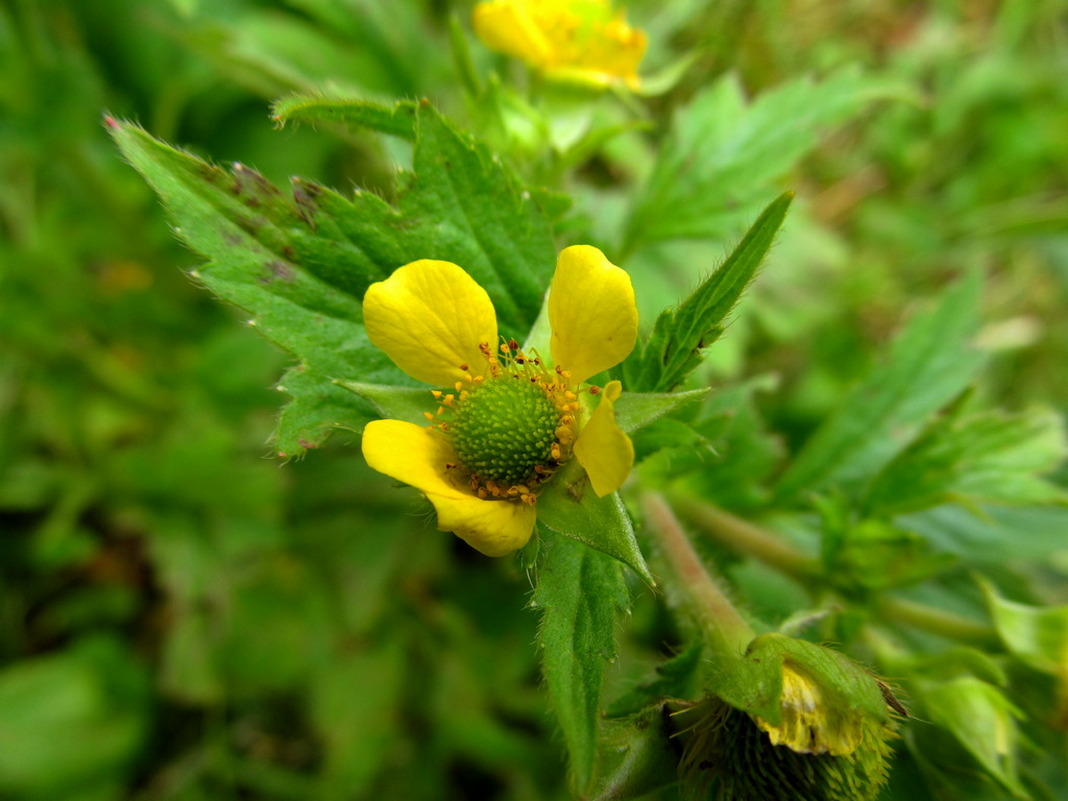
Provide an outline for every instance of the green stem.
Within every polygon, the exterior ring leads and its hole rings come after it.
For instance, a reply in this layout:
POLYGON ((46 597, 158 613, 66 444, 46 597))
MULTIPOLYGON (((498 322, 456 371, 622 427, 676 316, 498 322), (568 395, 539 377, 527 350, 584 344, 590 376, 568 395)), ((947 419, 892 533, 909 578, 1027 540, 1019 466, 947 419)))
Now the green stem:
MULTIPOLYGON (((673 497, 672 502, 685 516, 701 528, 702 532, 718 543, 754 558, 801 582, 808 582, 821 576, 819 561, 802 553, 775 535, 716 507, 690 498, 673 497)), ((992 646, 1000 643, 995 630, 988 625, 914 601, 890 596, 885 596, 877 601, 877 610, 884 619, 893 621, 956 641, 976 645, 992 646)))
POLYGON ((1000 646, 1000 638, 992 627, 965 617, 917 602, 898 597, 886 596, 878 601, 877 609, 881 616, 948 639, 977 646, 988 647, 1000 646))
POLYGON ((753 557, 795 579, 803 581, 817 577, 821 573, 818 560, 801 553, 780 538, 752 524, 711 505, 690 498, 672 498, 673 505, 700 527, 703 532, 722 545, 753 557))
POLYGON ((660 493, 648 492, 642 496, 641 503, 648 526, 672 579, 664 584, 674 596, 673 601, 686 610, 705 636, 707 644, 716 654, 737 658, 755 636, 755 632, 741 616, 706 568, 665 498, 660 493))

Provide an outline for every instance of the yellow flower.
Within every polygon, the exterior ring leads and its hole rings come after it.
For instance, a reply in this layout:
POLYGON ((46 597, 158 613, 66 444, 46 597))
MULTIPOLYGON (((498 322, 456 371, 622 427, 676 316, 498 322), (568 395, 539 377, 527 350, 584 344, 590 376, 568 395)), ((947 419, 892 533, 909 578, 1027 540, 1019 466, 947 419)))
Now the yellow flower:
POLYGON ((364 298, 364 321, 369 339, 409 376, 442 389, 432 391, 436 414, 427 411, 428 427, 393 419, 375 421, 364 427, 363 452, 370 467, 420 490, 436 508, 439 530, 452 531, 486 556, 503 556, 525 545, 533 532, 538 488, 573 454, 585 470, 595 494, 602 497, 620 488, 633 463, 633 445, 615 421, 614 403, 621 393, 620 381, 610 381, 603 389, 583 386, 589 378, 621 362, 633 349, 637 334, 637 311, 630 277, 592 246, 572 246, 560 252, 548 299, 552 367, 537 352, 524 353, 514 339, 499 343, 495 310, 487 293, 463 269, 449 262, 422 259, 397 269, 387 280, 371 285, 364 298), (592 413, 587 412, 595 397, 600 399, 592 413))
POLYGON ((639 83, 637 68, 646 50, 647 40, 643 31, 632 28, 624 21, 622 12, 614 12, 608 0, 492 0, 475 6, 473 20, 476 33, 490 49, 522 60, 552 78, 602 86, 621 81, 635 89, 639 83))

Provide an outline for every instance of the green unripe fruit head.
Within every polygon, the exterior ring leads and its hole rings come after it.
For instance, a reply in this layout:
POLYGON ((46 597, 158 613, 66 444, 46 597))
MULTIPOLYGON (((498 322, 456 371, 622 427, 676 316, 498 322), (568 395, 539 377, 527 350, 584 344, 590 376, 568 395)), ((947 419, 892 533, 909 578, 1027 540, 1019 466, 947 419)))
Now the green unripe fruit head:
POLYGON ((560 425, 560 414, 554 401, 538 381, 533 381, 525 374, 506 374, 488 379, 475 386, 456 402, 448 429, 461 468, 482 482, 492 482, 503 487, 524 484, 536 477, 536 467, 550 465, 557 429, 560 425))
POLYGON ((892 750, 887 740, 891 732, 873 721, 867 722, 858 746, 851 753, 843 755, 799 753, 784 745, 775 745, 748 713, 733 708, 716 698, 708 698, 691 712, 703 715, 702 719, 691 727, 680 769, 685 798, 713 798, 717 801, 876 801, 888 776, 888 759, 892 750))

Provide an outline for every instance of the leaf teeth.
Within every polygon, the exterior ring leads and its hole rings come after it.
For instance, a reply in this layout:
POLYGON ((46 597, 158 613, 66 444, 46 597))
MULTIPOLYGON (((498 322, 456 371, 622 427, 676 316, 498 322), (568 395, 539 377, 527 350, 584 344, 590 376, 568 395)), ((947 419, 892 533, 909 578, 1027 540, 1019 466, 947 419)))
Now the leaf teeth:
POLYGON ((555 246, 547 219, 538 202, 521 202, 522 183, 506 164, 492 161, 484 145, 469 142, 429 104, 402 102, 394 106, 304 98, 275 104, 276 117, 314 121, 316 115, 333 115, 332 120, 414 140, 413 174, 403 173, 391 203, 371 189, 347 196, 298 177, 283 192, 252 168, 240 163, 224 170, 155 139, 138 127, 106 117, 104 123, 127 159, 159 194, 174 222, 173 232, 211 265, 191 277, 228 302, 245 310, 248 326, 262 332, 300 363, 314 366, 287 379, 292 400, 280 416, 277 433, 278 449, 289 454, 301 452, 300 439, 318 443, 341 421, 356 427, 375 415, 373 406, 332 382, 336 379, 391 383, 399 378, 385 356, 369 345, 361 320, 360 302, 368 286, 405 263, 426 258, 447 258, 469 269, 492 296, 501 326, 524 332, 537 316, 555 259, 555 246), (278 280, 289 273, 263 267, 272 258, 292 265, 294 282, 278 280))
POLYGON ((793 199, 793 194, 787 192, 769 204, 728 258, 676 308, 666 310, 657 318, 650 341, 624 363, 626 385, 631 392, 661 392, 673 390, 701 363, 703 350, 714 342, 724 330, 724 322, 756 274, 771 247, 793 199))

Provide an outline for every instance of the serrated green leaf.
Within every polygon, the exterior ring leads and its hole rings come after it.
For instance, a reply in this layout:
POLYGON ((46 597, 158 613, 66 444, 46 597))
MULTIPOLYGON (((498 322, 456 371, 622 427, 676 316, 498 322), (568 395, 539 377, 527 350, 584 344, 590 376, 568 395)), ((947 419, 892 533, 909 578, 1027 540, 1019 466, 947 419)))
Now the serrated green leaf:
POLYGON ((817 497, 813 500, 823 519, 822 559, 825 572, 837 586, 849 590, 859 588, 884 589, 918 582, 947 568, 955 562, 954 557, 936 551, 925 538, 885 520, 873 519, 854 520, 852 511, 840 495, 829 498, 817 497))
POLYGON ((317 374, 304 365, 299 365, 286 372, 277 386, 291 398, 281 411, 273 438, 276 455, 283 459, 298 457, 307 449, 319 447, 331 434, 341 429, 357 430, 362 422, 375 418, 375 411, 366 401, 334 383, 328 376, 317 374))
POLYGON ((772 202, 763 212, 728 258, 688 297, 674 309, 665 310, 658 318, 649 340, 624 363, 625 386, 632 392, 659 392, 673 390, 700 364, 703 350, 713 343, 723 332, 726 319, 756 274, 774 240, 793 198, 792 193, 785 193, 772 202))
POLYGON ((751 218, 774 191, 774 182, 822 140, 821 131, 857 115, 876 99, 902 96, 902 86, 862 74, 858 69, 846 68, 817 83, 804 76, 762 95, 749 104, 737 76, 731 73, 700 94, 674 118, 670 134, 661 148, 648 182, 634 200, 628 223, 623 253, 666 239, 722 237, 746 218, 751 218))
POLYGON ((872 476, 908 444, 922 420, 962 391, 983 361, 980 355, 968 345, 978 326, 979 275, 973 274, 946 293, 936 307, 914 317, 894 343, 886 363, 878 366, 845 396, 844 401, 808 441, 783 476, 776 491, 779 503, 787 503, 803 492, 817 490, 834 483, 857 482, 872 476))
POLYGON ((322 123, 338 123, 358 129, 367 129, 409 140, 415 140, 416 104, 412 102, 400 102, 391 106, 355 99, 337 99, 315 95, 297 94, 282 98, 272 103, 272 116, 280 125, 287 122, 322 123))
POLYGON ((551 530, 604 553, 627 565, 651 586, 655 583, 636 540, 632 521, 618 493, 598 498, 590 486, 584 472, 574 461, 564 468, 537 498, 538 522, 551 530))
POLYGON ((552 707, 559 721, 569 753, 573 783, 580 793, 587 791, 593 779, 602 682, 605 663, 615 658, 614 626, 617 612, 627 608, 629 601, 621 565, 617 561, 568 538, 556 536, 543 538, 533 605, 543 611, 538 636, 538 644, 542 654, 543 673, 552 707))
POLYGON ((913 512, 962 498, 973 504, 991 503, 1041 504, 1065 499, 1065 492, 1039 476, 1052 470, 1065 458, 1066 446, 1062 422, 1055 412, 1043 410, 1031 410, 1016 414, 996 411, 967 415, 957 406, 933 421, 912 444, 885 466, 868 489, 863 504, 867 514, 896 514, 913 512))
POLYGON ((466 140, 428 105, 399 104, 387 122, 388 107, 362 106, 362 123, 389 128, 411 111, 415 121, 414 175, 406 176, 395 207, 372 192, 356 191, 350 198, 302 179, 294 179, 291 197, 284 195, 255 171, 236 164, 230 173, 165 145, 134 125, 108 119, 108 127, 125 156, 161 196, 181 238, 209 260, 195 275, 213 293, 249 311, 256 329, 301 361, 282 383, 295 401, 281 416, 277 434, 278 450, 290 456, 322 442, 331 430, 341 427, 357 428, 375 415, 371 405, 333 383, 337 380, 403 385, 409 382, 378 349, 371 346, 362 327, 361 299, 370 283, 386 278, 396 267, 421 258, 443 259, 461 265, 489 292, 504 332, 526 332, 536 317, 556 259, 548 223, 537 202, 510 171, 482 147, 466 140))

